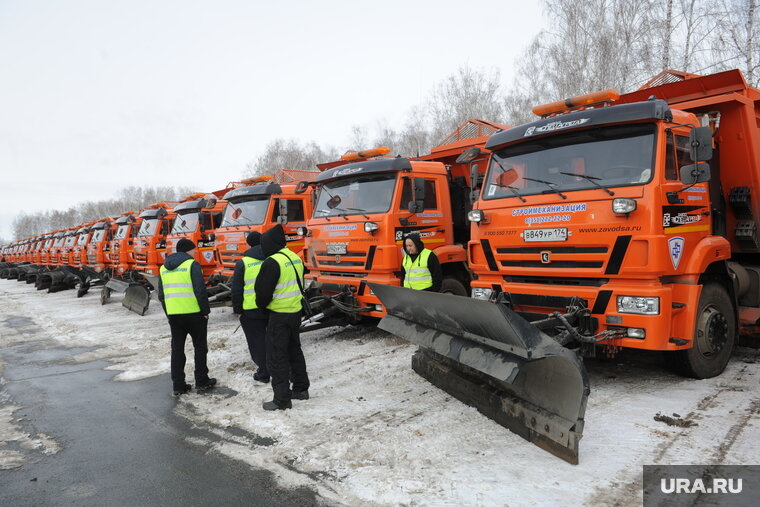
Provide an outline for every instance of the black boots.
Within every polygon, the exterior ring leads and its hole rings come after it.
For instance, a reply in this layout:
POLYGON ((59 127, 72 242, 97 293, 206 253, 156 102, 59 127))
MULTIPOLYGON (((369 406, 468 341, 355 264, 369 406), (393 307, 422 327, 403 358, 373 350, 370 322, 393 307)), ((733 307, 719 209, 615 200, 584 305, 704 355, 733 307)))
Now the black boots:
POLYGON ((305 391, 292 391, 291 397, 292 399, 301 400, 308 400, 309 398, 309 394, 308 390, 303 390, 305 391))
POLYGON ((172 394, 176 397, 180 396, 187 393, 192 389, 192 385, 187 383, 183 386, 178 388, 175 387, 172 394))
POLYGON ((292 402, 289 400, 286 402, 279 403, 274 400, 263 403, 262 408, 268 411, 281 410, 292 409, 292 402))
POLYGON ((217 383, 217 379, 215 378, 209 378, 205 383, 201 384, 197 384, 196 389, 197 392, 204 392, 213 388, 217 383))

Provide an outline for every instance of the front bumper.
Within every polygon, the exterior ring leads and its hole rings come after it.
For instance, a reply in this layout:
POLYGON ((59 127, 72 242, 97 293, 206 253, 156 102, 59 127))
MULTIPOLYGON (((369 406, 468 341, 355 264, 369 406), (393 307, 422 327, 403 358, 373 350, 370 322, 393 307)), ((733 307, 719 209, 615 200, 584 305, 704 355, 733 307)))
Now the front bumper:
POLYGON ((694 333, 695 314, 701 289, 701 285, 679 284, 663 285, 656 281, 628 280, 613 280, 601 286, 584 286, 505 282, 502 278, 482 276, 471 284, 473 289, 480 287, 494 290, 494 295, 498 292, 507 292, 517 312, 525 314, 549 314, 563 309, 569 302, 580 299, 598 322, 598 332, 609 330, 620 331, 625 329, 625 335, 604 341, 599 343, 638 349, 669 351, 690 348, 694 333), (659 314, 647 315, 619 312, 617 305, 617 296, 659 297, 659 314), (638 337, 627 336, 629 329, 644 330, 630 333, 638 337))

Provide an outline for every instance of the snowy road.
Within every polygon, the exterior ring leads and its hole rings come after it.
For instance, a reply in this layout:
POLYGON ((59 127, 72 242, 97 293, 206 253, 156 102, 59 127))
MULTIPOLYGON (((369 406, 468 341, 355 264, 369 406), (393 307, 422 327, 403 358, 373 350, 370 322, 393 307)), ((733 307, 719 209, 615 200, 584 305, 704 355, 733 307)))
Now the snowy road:
MULTIPOLYGON (((642 464, 755 464, 760 440, 760 351, 738 348, 725 373, 718 378, 700 381, 680 378, 664 370, 655 356, 631 352, 611 362, 587 361, 591 386, 584 433, 580 446, 580 465, 572 466, 528 443, 427 383, 411 370, 410 362, 414 347, 379 330, 359 328, 329 329, 303 334, 302 341, 312 384, 310 401, 295 401, 293 410, 274 413, 261 411, 261 402, 271 398, 271 388, 251 381, 253 370, 243 336, 230 309, 214 309, 209 324, 209 368, 221 384, 238 392, 233 397, 188 395, 177 404, 176 414, 193 422, 211 427, 220 441, 197 441, 226 456, 275 472, 281 486, 313 488, 328 503, 356 505, 434 504, 439 505, 640 504, 642 464)), ((88 347, 88 351, 74 356, 80 363, 106 358, 120 381, 133 381, 169 372, 169 328, 159 306, 154 304, 144 318, 129 312, 116 301, 101 307, 96 292, 77 300, 73 291, 47 295, 17 281, 0 280, 0 349, 30 340, 49 340, 65 347, 88 347)), ((18 467, 42 454, 54 455, 66 444, 49 435, 25 435, 15 414, 21 408, 14 400, 0 397, 0 471, 18 467), (7 442, 21 439, 28 443, 11 451, 7 442)), ((192 379, 192 353, 187 368, 192 379)))

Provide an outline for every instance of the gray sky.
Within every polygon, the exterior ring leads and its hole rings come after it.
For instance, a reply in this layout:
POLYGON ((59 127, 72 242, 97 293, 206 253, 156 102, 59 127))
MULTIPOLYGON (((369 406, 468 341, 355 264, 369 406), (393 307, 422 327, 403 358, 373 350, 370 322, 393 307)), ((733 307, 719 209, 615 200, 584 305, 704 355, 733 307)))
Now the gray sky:
POLYGON ((347 148, 351 125, 402 122, 411 107, 420 103, 437 83, 464 65, 483 70, 500 69, 505 86, 512 82, 512 65, 544 23, 539 3, 509 0, 352 2, 348 1, 220 1, 0 0, 0 180, 4 190, 0 214, 0 237, 11 238, 11 221, 18 212, 67 208, 81 201, 111 198, 119 188, 129 185, 182 185, 212 191, 241 176, 247 162, 255 158, 273 138, 284 137, 347 148))

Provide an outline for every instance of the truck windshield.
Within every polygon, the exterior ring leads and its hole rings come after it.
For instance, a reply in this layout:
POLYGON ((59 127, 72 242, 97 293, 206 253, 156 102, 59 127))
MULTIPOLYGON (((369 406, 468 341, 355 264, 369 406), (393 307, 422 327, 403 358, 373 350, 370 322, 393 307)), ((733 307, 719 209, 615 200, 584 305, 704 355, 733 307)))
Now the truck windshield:
POLYGON ((64 247, 71 247, 75 244, 76 240, 76 236, 72 235, 70 236, 68 236, 65 241, 64 247))
POLYGON ((389 211, 393 195, 396 178, 396 172, 389 173, 361 175, 327 182, 321 186, 314 214, 314 218, 374 213, 383 213, 389 211))
POLYGON ((88 233, 83 233, 78 236, 77 244, 78 246, 82 246, 86 244, 87 242, 88 237, 88 233))
POLYGON ((221 227, 226 227, 240 225, 256 225, 263 224, 266 218, 269 204, 269 195, 256 198, 252 200, 231 202, 227 204, 225 208, 221 227))
POLYGON ((140 237, 152 236, 155 232, 158 224, 159 219, 143 219, 138 234, 139 238, 140 237))
POLYGON ((194 212, 179 213, 176 217, 171 232, 173 234, 194 232, 198 224, 200 213, 196 211, 194 212))
POLYGON ((125 239, 127 236, 128 230, 130 226, 129 224, 122 224, 124 225, 119 225, 117 232, 114 238, 114 239, 118 240, 125 239))
POLYGON ((550 136, 533 140, 527 140, 494 153, 483 191, 483 199, 516 198, 520 196, 622 186, 640 185, 651 181, 654 162, 655 126, 651 124, 640 124, 597 128, 550 136))
POLYGON ((98 229, 100 230, 95 230, 91 239, 91 244, 93 244, 101 241, 103 238, 105 234, 105 229, 98 229))

